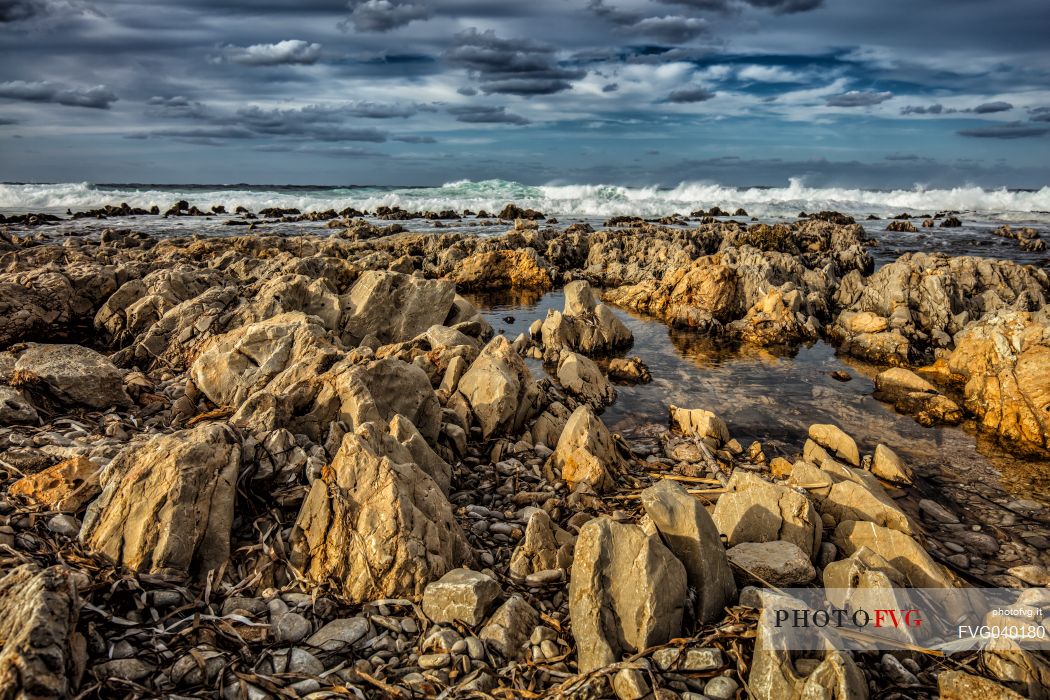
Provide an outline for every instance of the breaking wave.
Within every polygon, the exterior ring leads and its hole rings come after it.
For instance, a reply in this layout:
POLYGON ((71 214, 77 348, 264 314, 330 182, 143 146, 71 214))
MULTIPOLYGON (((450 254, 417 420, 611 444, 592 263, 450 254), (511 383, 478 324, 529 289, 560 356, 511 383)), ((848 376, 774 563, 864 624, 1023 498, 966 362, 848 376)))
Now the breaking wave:
POLYGON ((832 209, 855 214, 891 215, 903 211, 926 213, 949 209, 994 214, 1050 212, 1050 186, 1034 191, 1016 191, 968 186, 946 189, 879 190, 807 187, 798 179, 791 179, 785 187, 738 188, 704 183, 684 183, 672 188, 601 185, 551 185, 531 186, 500 180, 450 182, 438 187, 364 187, 344 188, 324 187, 97 185, 86 183, 39 184, 0 184, 0 208, 7 210, 55 212, 76 211, 126 203, 134 207, 167 207, 180 198, 203 209, 220 204, 230 210, 239 205, 255 211, 268 207, 296 208, 305 211, 348 208, 369 209, 384 205, 416 210, 466 209, 496 212, 509 202, 559 216, 600 217, 623 214, 660 216, 719 206, 730 211, 742 206, 753 216, 793 216, 799 212, 832 209))

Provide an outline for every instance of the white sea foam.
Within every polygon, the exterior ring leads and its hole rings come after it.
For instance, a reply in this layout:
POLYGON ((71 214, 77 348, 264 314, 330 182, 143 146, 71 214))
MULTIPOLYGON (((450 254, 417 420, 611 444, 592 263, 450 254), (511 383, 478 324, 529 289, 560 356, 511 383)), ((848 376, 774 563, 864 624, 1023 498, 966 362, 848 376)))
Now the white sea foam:
POLYGON ((239 204, 255 211, 268 207, 297 208, 303 211, 346 208, 371 209, 381 205, 398 206, 413 210, 468 209, 496 212, 509 202, 559 216, 603 217, 621 214, 656 216, 688 212, 717 205, 731 211, 741 206, 756 216, 792 216, 802 210, 811 211, 831 209, 857 214, 874 213, 883 216, 903 211, 923 213, 949 209, 995 215, 1050 213, 1050 187, 1024 192, 966 186, 949 189, 876 190, 809 187, 794 178, 783 188, 739 188, 703 183, 683 183, 673 188, 553 184, 535 187, 501 180, 451 182, 436 188, 382 188, 320 189, 250 187, 205 189, 201 188, 98 186, 87 183, 0 185, 0 209, 18 212, 83 210, 125 202, 134 207, 166 207, 179 198, 204 209, 220 203, 231 209, 239 204))

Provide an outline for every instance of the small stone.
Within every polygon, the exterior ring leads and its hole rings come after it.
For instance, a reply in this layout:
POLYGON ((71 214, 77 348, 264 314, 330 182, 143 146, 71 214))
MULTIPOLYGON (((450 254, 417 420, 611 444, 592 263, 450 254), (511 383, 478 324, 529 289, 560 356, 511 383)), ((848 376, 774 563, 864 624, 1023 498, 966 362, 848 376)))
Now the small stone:
POLYGON ((111 678, 134 682, 144 679, 155 671, 155 667, 135 658, 110 660, 95 666, 94 671, 101 678, 111 678))
POLYGON ((715 648, 662 648, 653 653, 652 659, 660 669, 665 671, 672 670, 687 672, 695 672, 715 670, 723 667, 725 663, 721 650, 715 648))
POLYGON ((812 424, 809 429, 809 438, 844 461, 854 466, 860 466, 860 454, 856 442, 839 427, 829 424, 812 424))
POLYGON ((524 580, 526 586, 540 586, 553 584, 562 582, 565 578, 565 572, 561 569, 548 569, 527 575, 524 580))
POLYGON ((81 526, 80 522, 73 516, 65 513, 61 513, 54 516, 48 520, 47 525, 48 529, 55 533, 64 535, 68 537, 74 537, 79 533, 81 526))
POLYGON ((427 669, 443 668, 450 665, 452 661, 451 655, 447 653, 439 653, 437 654, 426 654, 419 656, 417 662, 420 667, 427 669))
POLYGON ((312 627, 311 622, 298 613, 288 612, 274 618, 270 624, 276 641, 280 643, 296 643, 301 641, 311 633, 312 627))
POLYGON ((369 632, 370 624, 366 618, 360 617, 353 617, 334 620, 323 627, 307 639, 307 644, 312 647, 316 647, 326 651, 340 650, 357 642, 369 632))
POLYGON ((613 690, 619 700, 640 700, 650 694, 650 688, 642 670, 633 668, 623 668, 614 675, 612 681, 613 690))
POLYGON ((912 687, 922 685, 918 678, 906 668, 897 658, 892 655, 887 653, 882 656, 881 663, 884 672, 894 685, 912 687))
POLYGON ((288 661, 287 672, 310 676, 315 676, 325 672, 324 664, 308 651, 298 647, 293 647, 288 654, 288 661))
POLYGON ((787 587, 809 583, 816 577, 816 572, 808 556, 797 546, 792 543, 783 541, 772 541, 759 543, 747 542, 728 549, 727 555, 731 563, 746 573, 740 577, 746 580, 753 576, 756 580, 776 586, 787 587))
POLYGON ((507 660, 517 660, 522 655, 529 631, 533 629, 539 620, 539 614, 520 595, 513 595, 492 616, 488 623, 482 628, 479 636, 493 649, 507 660))
POLYGON ((881 479, 897 484, 912 484, 914 477, 913 472, 894 451, 884 445, 880 444, 876 446, 871 468, 872 473, 881 479))
POLYGON ((473 627, 479 624, 483 621, 488 610, 501 593, 500 586, 491 576, 465 568, 459 568, 449 572, 440 579, 427 585, 424 591, 422 605, 423 612, 435 623, 450 623, 458 621, 473 627))
POLYGON ((1023 565, 1013 567, 1007 570, 1008 574, 1031 586, 1050 586, 1050 573, 1045 566, 1038 565, 1023 565))
POLYGON ((918 506, 923 514, 934 521, 949 524, 955 524, 960 522, 959 518, 952 513, 946 508, 935 501, 928 499, 920 499, 918 506))
POLYGON ((734 679, 727 676, 719 676, 708 681, 704 688, 704 695, 713 700, 732 700, 736 697, 736 693, 739 685, 734 679))

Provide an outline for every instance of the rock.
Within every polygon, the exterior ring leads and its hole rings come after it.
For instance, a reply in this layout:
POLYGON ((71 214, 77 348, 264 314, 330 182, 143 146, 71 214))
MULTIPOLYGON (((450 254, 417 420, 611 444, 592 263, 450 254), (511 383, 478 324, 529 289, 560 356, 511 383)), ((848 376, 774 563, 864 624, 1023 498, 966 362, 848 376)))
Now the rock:
POLYGON ((521 658, 527 646, 530 634, 540 619, 536 610, 519 595, 512 595, 503 605, 499 607, 479 633, 479 637, 492 649, 508 661, 514 661, 521 658))
POLYGON ((76 537, 80 530, 82 524, 74 517, 65 513, 61 513, 51 517, 47 523, 48 529, 55 533, 64 535, 68 537, 76 537))
POLYGON ((100 680, 115 679, 132 682, 141 681, 155 672, 156 668, 137 658, 127 658, 123 659, 116 659, 99 664, 92 670, 100 680))
POLYGON ((432 621, 439 624, 457 621, 472 627, 479 625, 484 619, 493 602, 498 598, 501 592, 499 584, 488 575, 465 568, 458 568, 450 571, 436 581, 427 585, 423 593, 422 610, 432 621))
POLYGON ((295 612, 287 612, 276 616, 271 619, 271 626, 275 640, 279 643, 298 643, 307 637, 312 631, 312 626, 309 620, 295 612))
POLYGON ((887 653, 882 656, 881 663, 882 669, 885 675, 894 686, 903 687, 916 687, 924 684, 896 658, 892 655, 887 653))
POLYGON ((466 258, 458 263, 450 278, 460 290, 534 289, 545 291, 553 288, 553 282, 546 263, 531 248, 522 250, 500 250, 477 253, 466 258))
POLYGON ((744 342, 763 347, 778 345, 790 345, 817 338, 816 328, 808 323, 801 311, 803 299, 799 291, 795 289, 784 291, 772 289, 762 298, 755 302, 743 318, 728 324, 725 329, 731 334, 744 342))
POLYGON ((47 468, 40 472, 21 478, 9 487, 8 494, 19 496, 29 502, 56 511, 78 512, 100 493, 101 489, 99 479, 100 466, 83 457, 74 457, 47 468))
POLYGON ((97 409, 129 406, 132 402, 123 385, 123 376, 120 370, 104 356, 90 349, 77 345, 54 345, 38 344, 31 346, 20 354, 15 364, 12 382, 14 386, 41 392, 49 399, 63 406, 76 405, 97 409))
POLYGON ((655 535, 647 535, 639 526, 617 523, 606 517, 598 517, 586 523, 581 529, 577 542, 569 588, 569 609, 577 645, 579 670, 584 673, 619 660, 622 654, 635 652, 667 641, 680 633, 687 586, 686 569, 655 535))
POLYGON ((429 583, 472 559, 470 547, 453 515, 452 508, 438 484, 416 464, 410 451, 385 430, 386 426, 368 422, 345 436, 333 461, 313 483, 289 539, 292 564, 314 582, 330 583, 349 600, 360 602, 386 597, 420 595, 429 583))
POLYGON ((704 688, 704 694, 711 700, 734 700, 738 689, 739 685, 734 679, 727 676, 718 676, 708 681, 704 688))
POLYGON ((360 275, 345 299, 347 310, 342 321, 345 331, 350 337, 350 345, 356 345, 367 336, 374 335, 382 344, 401 342, 414 338, 432 326, 443 324, 454 309, 455 287, 449 280, 428 280, 395 272, 379 271, 366 271, 360 275))
POLYGON ((619 700, 642 700, 650 695, 651 691, 649 684, 646 679, 646 674, 643 670, 636 668, 622 668, 612 677, 612 684, 613 690, 619 700))
POLYGON ((997 433, 1009 443, 1016 442, 1026 443, 1045 448, 1050 447, 1050 375, 1045 370, 1050 362, 1050 316, 1045 309, 1037 313, 1018 311, 1003 311, 991 314, 961 331, 955 338, 955 349, 947 360, 947 369, 962 380, 966 408, 978 417, 984 427, 997 433))
POLYGON ((306 644, 310 647, 326 651, 344 651, 359 641, 369 633, 370 627, 369 621, 363 617, 354 617, 352 618, 340 618, 326 624, 306 640, 306 644))
POLYGON ((939 503, 930 499, 920 499, 918 506, 922 514, 939 523, 956 524, 960 522, 959 518, 955 514, 939 503))
MULTIPOLYGON (((1000 682, 1030 699, 1045 699, 1050 685, 1050 665, 1037 650, 1031 650, 1022 646, 1018 641, 1006 636, 998 636, 989 640, 981 650, 981 665, 990 677, 1000 682)), ((1017 624, 1016 618, 999 619, 1000 627, 1017 624)))
POLYGON ((466 401, 482 429, 483 438, 499 433, 517 434, 536 410, 539 393, 523 360, 503 336, 495 336, 485 347, 459 382, 458 391, 466 401))
POLYGON ((883 558, 894 568, 905 576, 910 586, 924 588, 951 588, 958 587, 957 581, 948 571, 934 561, 921 545, 904 533, 868 522, 846 521, 840 523, 834 531, 833 542, 849 557, 862 547, 866 547, 883 558))
POLYGON ((937 674, 938 690, 941 700, 971 700, 976 697, 985 700, 1022 700, 1023 696, 991 680, 961 671, 945 670, 937 674))
POLYGON ((0 426, 23 424, 38 425, 40 418, 36 409, 21 390, 5 385, 0 385, 0 426))
POLYGON ((899 412, 915 416, 919 423, 927 427, 937 424, 958 424, 963 418, 962 409, 955 403, 937 391, 933 385, 910 370, 898 367, 881 372, 876 378, 876 398, 893 403, 899 412))
POLYGON ((744 572, 742 580, 783 587, 800 586, 810 583, 817 575, 808 554, 791 542, 774 540, 766 542, 745 542, 732 547, 726 552, 729 561, 744 572))
POLYGON ((576 409, 567 422, 548 464, 554 468, 555 478, 561 477, 573 488, 582 482, 600 492, 613 487, 613 476, 625 467, 611 435, 606 427, 587 405, 583 405, 576 409))
POLYGON ((241 455, 240 439, 229 426, 214 423, 153 438, 140 447, 131 446, 122 451, 101 474, 102 495, 88 507, 80 537, 85 546, 110 558, 116 563, 138 571, 204 574, 227 561, 241 455))
POLYGON ((612 379, 620 382, 633 384, 646 383, 652 381, 652 377, 648 367, 639 357, 629 357, 627 358, 613 358, 609 360, 608 367, 608 376, 612 379))
POLYGON ((827 450, 837 457, 854 466, 860 466, 860 454, 856 442, 847 434, 836 426, 828 424, 812 424, 809 429, 809 438, 819 445, 827 450))
POLYGON ((559 384, 580 400, 586 403, 596 410, 612 404, 616 398, 616 391, 593 361, 582 355, 565 350, 563 350, 558 363, 557 376, 559 384))
POLYGON ((678 671, 687 673, 712 671, 721 668, 725 665, 725 660, 721 651, 716 648, 677 648, 672 647, 656 650, 651 657, 655 663, 663 671, 678 671))
POLYGON ((908 485, 913 484, 914 474, 912 470, 898 455, 885 445, 879 443, 875 450, 871 468, 871 472, 879 478, 892 483, 908 485))
POLYGON ((559 357, 562 350, 566 349, 588 355, 603 355, 628 346, 633 342, 633 334, 616 316, 608 306, 598 303, 588 283, 576 280, 565 287, 566 301, 563 312, 550 310, 541 326, 540 332, 545 358, 552 360, 559 357))
POLYGON ((672 424, 685 435, 693 435, 702 439, 711 439, 718 447, 730 441, 731 437, 727 426, 723 419, 712 412, 705 409, 685 409, 671 405, 669 409, 672 424))
POLYGON ((731 547, 744 543, 758 543, 782 540, 796 545, 810 558, 816 555, 820 545, 822 528, 821 521, 807 497, 783 485, 770 483, 755 475, 738 469, 728 482, 725 493, 720 496, 713 513, 713 520, 720 533, 726 536, 731 547))
POLYGON ((696 591, 696 618, 702 623, 714 622, 723 618, 725 607, 735 599, 736 588, 732 572, 716 525, 702 504, 681 486, 669 480, 664 480, 642 492, 641 501, 646 513, 650 517, 666 544, 685 567, 689 586, 696 591))
POLYGON ((757 700, 774 700, 810 698, 833 698, 837 700, 868 700, 868 687, 863 672, 856 665, 849 652, 836 650, 834 643, 829 641, 827 650, 819 657, 813 660, 815 667, 805 672, 796 667, 792 652, 788 651, 787 640, 782 638, 783 632, 777 629, 765 615, 759 621, 751 668, 747 683, 751 695, 757 700))
POLYGON ((575 538, 569 533, 552 522, 545 511, 536 510, 531 515, 526 526, 523 540, 513 552, 509 565, 509 572, 513 577, 522 578, 539 572, 560 569, 568 569, 572 561, 572 554, 575 538))
POLYGON ((72 691, 69 681, 74 663, 69 637, 74 634, 77 615, 75 589, 66 570, 58 566, 40 569, 30 563, 7 569, 0 581, 0 638, 3 642, 0 652, 0 688, 4 698, 64 698, 72 691))
POLYGON ((850 521, 867 521, 911 535, 916 533, 917 529, 906 514, 901 510, 878 482, 869 473, 842 467, 838 474, 842 475, 838 479, 836 473, 832 472, 832 477, 835 482, 820 502, 821 513, 834 517, 835 522, 850 521))
POLYGON ((1050 586, 1050 572, 1046 567, 1038 565, 1023 565, 1013 567, 1007 570, 1008 574, 1031 586, 1040 586, 1045 587, 1050 586))

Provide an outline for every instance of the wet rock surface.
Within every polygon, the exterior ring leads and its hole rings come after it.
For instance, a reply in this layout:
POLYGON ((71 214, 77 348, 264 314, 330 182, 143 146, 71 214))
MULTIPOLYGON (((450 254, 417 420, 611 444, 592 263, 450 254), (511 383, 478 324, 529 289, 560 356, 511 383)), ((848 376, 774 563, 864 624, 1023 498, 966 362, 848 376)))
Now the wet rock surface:
MULTIPOLYGON (((1045 657, 1008 648, 942 658, 833 652, 804 658, 777 650, 776 631, 759 622, 753 586, 826 585, 862 580, 869 586, 997 585, 1038 591, 1048 583, 1050 527, 1043 502, 918 470, 894 450, 823 420, 809 420, 797 441, 746 441, 703 402, 660 408, 660 422, 622 430, 604 418, 654 377, 616 305, 757 353, 791 352, 823 338, 848 354, 876 361, 878 397, 927 426, 972 420, 1012 449, 1046 450, 1047 273, 1011 262, 911 253, 874 271, 863 228, 832 211, 780 224, 614 220, 603 230, 540 223, 541 213, 507 208, 515 229, 501 236, 408 232, 398 225, 363 221, 358 212, 265 211, 266 218, 332 221, 333 235, 165 238, 118 231, 71 245, 11 238, 0 279, 0 619, 0 688, 30 697, 327 697, 336 692, 364 697, 564 697, 675 698, 890 697, 1035 696, 1047 679, 1045 657), (547 314, 486 316, 462 292, 532 293, 564 285, 564 306, 547 314)), ((376 213, 381 220, 453 220, 459 213, 390 210, 376 213)), ((170 208, 171 217, 203 215, 187 205, 170 208)))

